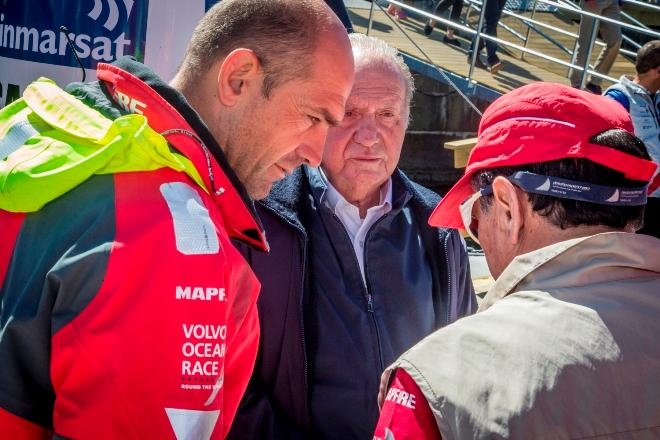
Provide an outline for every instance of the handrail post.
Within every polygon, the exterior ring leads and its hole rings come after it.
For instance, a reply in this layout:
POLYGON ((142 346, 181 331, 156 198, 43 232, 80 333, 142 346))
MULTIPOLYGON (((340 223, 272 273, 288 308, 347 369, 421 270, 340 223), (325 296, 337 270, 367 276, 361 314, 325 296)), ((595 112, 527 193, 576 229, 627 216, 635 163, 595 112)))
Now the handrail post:
MULTIPOLYGON (((575 40, 573 47, 572 54, 569 63, 573 65, 576 64, 577 53, 577 49, 579 37, 579 28, 578 30, 578 36, 575 40)), ((576 6, 571 3, 569 6, 576 10, 581 22, 582 19, 584 18, 580 11, 584 10, 580 7, 576 6)), ((568 66, 567 73, 567 77, 570 78, 573 72, 573 68, 568 66)))
POLYGON ((481 7, 479 20, 475 36, 473 42, 473 49, 470 62, 467 80, 470 85, 472 81, 472 77, 475 65, 476 60, 479 55, 479 46, 481 31, 483 25, 486 7, 486 2, 487 0, 483 0, 481 7))
MULTIPOLYGON (((529 38, 531 30, 531 24, 527 24, 527 30, 524 43, 524 48, 527 49, 528 43, 529 38)), ((535 14, 537 5, 537 0, 534 0, 531 14, 530 19, 534 19, 535 14)), ((521 60, 525 60, 525 52, 521 52, 521 60)))
MULTIPOLYGON (((573 65, 576 64, 577 52, 578 40, 579 36, 578 34, 578 38, 576 38, 573 48, 572 54, 569 62, 573 65)), ((569 79, 572 75, 573 69, 572 67, 568 67, 567 77, 568 75, 569 79)))
POLYGON ((596 38, 598 31, 599 23, 599 19, 595 18, 590 32, 589 43, 586 48, 581 48, 586 51, 585 55, 585 59, 583 65, 583 70, 581 74, 580 83, 580 89, 584 89, 586 82, 588 72, 589 64, 592 53, 594 42, 596 38))
POLYGON ((366 33, 367 36, 369 36, 372 27, 373 19, 374 4, 376 0, 372 0, 369 14, 368 25, 366 33))
POLYGON ((469 17, 472 7, 472 0, 467 0, 468 7, 466 13, 465 18, 465 22, 466 26, 468 25, 469 21, 469 17))

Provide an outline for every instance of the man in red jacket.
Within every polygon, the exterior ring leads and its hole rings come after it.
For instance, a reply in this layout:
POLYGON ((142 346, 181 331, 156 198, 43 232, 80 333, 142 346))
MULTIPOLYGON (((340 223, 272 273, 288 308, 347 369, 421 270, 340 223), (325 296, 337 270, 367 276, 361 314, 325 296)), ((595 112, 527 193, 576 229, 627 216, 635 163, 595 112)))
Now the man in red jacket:
POLYGON ((82 439, 185 438, 225 438, 253 367, 260 332, 255 306, 260 284, 229 239, 237 239, 263 251, 269 248, 251 202, 268 194, 271 184, 304 162, 316 167, 320 160, 327 130, 343 117, 344 103, 352 87, 353 65, 350 44, 342 24, 321 0, 223 0, 211 9, 196 28, 178 74, 169 86, 143 65, 129 58, 98 66, 98 83, 70 85, 68 94, 44 79, 29 85, 22 99, 0 111, 0 348, 0 438, 23 439, 58 437, 82 439))

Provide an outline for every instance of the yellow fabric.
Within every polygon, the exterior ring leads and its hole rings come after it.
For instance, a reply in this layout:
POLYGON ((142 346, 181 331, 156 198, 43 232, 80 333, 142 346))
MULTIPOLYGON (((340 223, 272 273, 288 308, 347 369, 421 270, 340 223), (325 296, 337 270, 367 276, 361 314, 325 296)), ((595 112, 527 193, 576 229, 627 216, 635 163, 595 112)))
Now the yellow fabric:
POLYGON ((190 160, 180 154, 171 151, 165 138, 152 129, 143 115, 133 114, 122 116, 112 121, 59 88, 51 80, 41 78, 27 87, 22 99, 0 110, 0 137, 7 137, 16 126, 27 127, 23 132, 34 133, 16 150, 0 161, 0 209, 16 212, 29 212, 38 210, 45 204, 75 187, 94 174, 106 174, 155 170, 166 167, 188 174, 198 185, 206 190, 200 175, 190 160))

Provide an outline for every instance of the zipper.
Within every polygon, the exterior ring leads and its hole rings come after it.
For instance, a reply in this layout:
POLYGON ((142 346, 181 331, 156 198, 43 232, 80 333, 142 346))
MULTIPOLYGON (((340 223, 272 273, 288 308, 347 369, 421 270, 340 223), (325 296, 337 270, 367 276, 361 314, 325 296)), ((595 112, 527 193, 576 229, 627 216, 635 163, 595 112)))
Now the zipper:
POLYGON ((300 323, 300 334, 302 347, 303 361, 303 380, 305 393, 304 394, 304 406, 308 422, 311 422, 311 415, 309 414, 308 393, 308 361, 306 347, 304 316, 304 303, 305 281, 305 276, 307 252, 307 243, 308 241, 306 232, 301 228, 279 213, 270 207, 266 207, 266 209, 277 217, 281 219, 287 224, 291 225, 294 229, 298 231, 302 237, 302 261, 300 273, 300 299, 299 303, 300 323))
POLYGON ((305 392, 305 410, 307 414, 307 418, 311 423, 311 418, 308 412, 309 408, 307 396, 308 392, 308 362, 306 350, 306 343, 304 327, 304 303, 305 281, 306 256, 307 252, 307 239, 306 234, 303 233, 303 238, 302 261, 300 276, 301 283, 299 308, 300 316, 300 331, 302 347, 303 359, 304 386, 305 392))
POLYGON ((451 233, 452 232, 448 233, 443 242, 443 246, 445 261, 447 266, 448 282, 447 296, 448 300, 447 304, 446 319, 445 325, 448 325, 450 322, 453 297, 452 280, 452 272, 448 255, 448 249, 447 251, 448 241, 451 237, 451 233))
POLYGON ((380 370, 383 371, 385 367, 383 357, 381 337, 374 311, 373 296, 371 292, 371 288, 369 279, 367 273, 366 244, 370 235, 377 225, 387 217, 390 213, 388 212, 373 223, 369 230, 365 236, 364 241, 365 245, 363 247, 364 269, 364 273, 365 289, 367 297, 367 310, 370 314, 374 327, 376 335, 380 370))
MULTIPOLYGON (((365 262, 365 271, 364 282, 361 283, 363 292, 367 303, 367 307, 366 309, 370 316, 376 334, 376 338, 378 354, 378 362, 382 372, 384 368, 384 363, 382 355, 382 347, 377 322, 375 316, 373 304, 373 296, 370 291, 366 274, 366 259, 365 262)), ((345 227, 337 215, 332 211, 332 215, 334 219, 339 225, 349 243, 352 245, 352 241, 345 227)), ((387 214, 377 220, 372 226, 365 237, 365 244, 370 233, 373 229, 387 214)), ((351 253, 353 257, 355 265, 359 271, 359 264, 354 251, 351 253)))

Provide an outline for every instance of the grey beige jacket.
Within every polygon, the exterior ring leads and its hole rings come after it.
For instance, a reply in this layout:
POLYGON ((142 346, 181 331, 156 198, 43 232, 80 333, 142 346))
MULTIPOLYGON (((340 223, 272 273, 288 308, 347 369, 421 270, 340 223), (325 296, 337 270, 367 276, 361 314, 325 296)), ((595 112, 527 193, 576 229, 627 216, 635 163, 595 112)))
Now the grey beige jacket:
POLYGON ((518 257, 509 265, 486 296, 477 313, 433 333, 399 358, 383 375, 383 387, 394 369, 403 368, 419 385, 431 407, 444 440, 476 438, 561 439, 659 439, 660 432, 660 240, 649 236, 627 233, 604 233, 558 243, 518 257))

